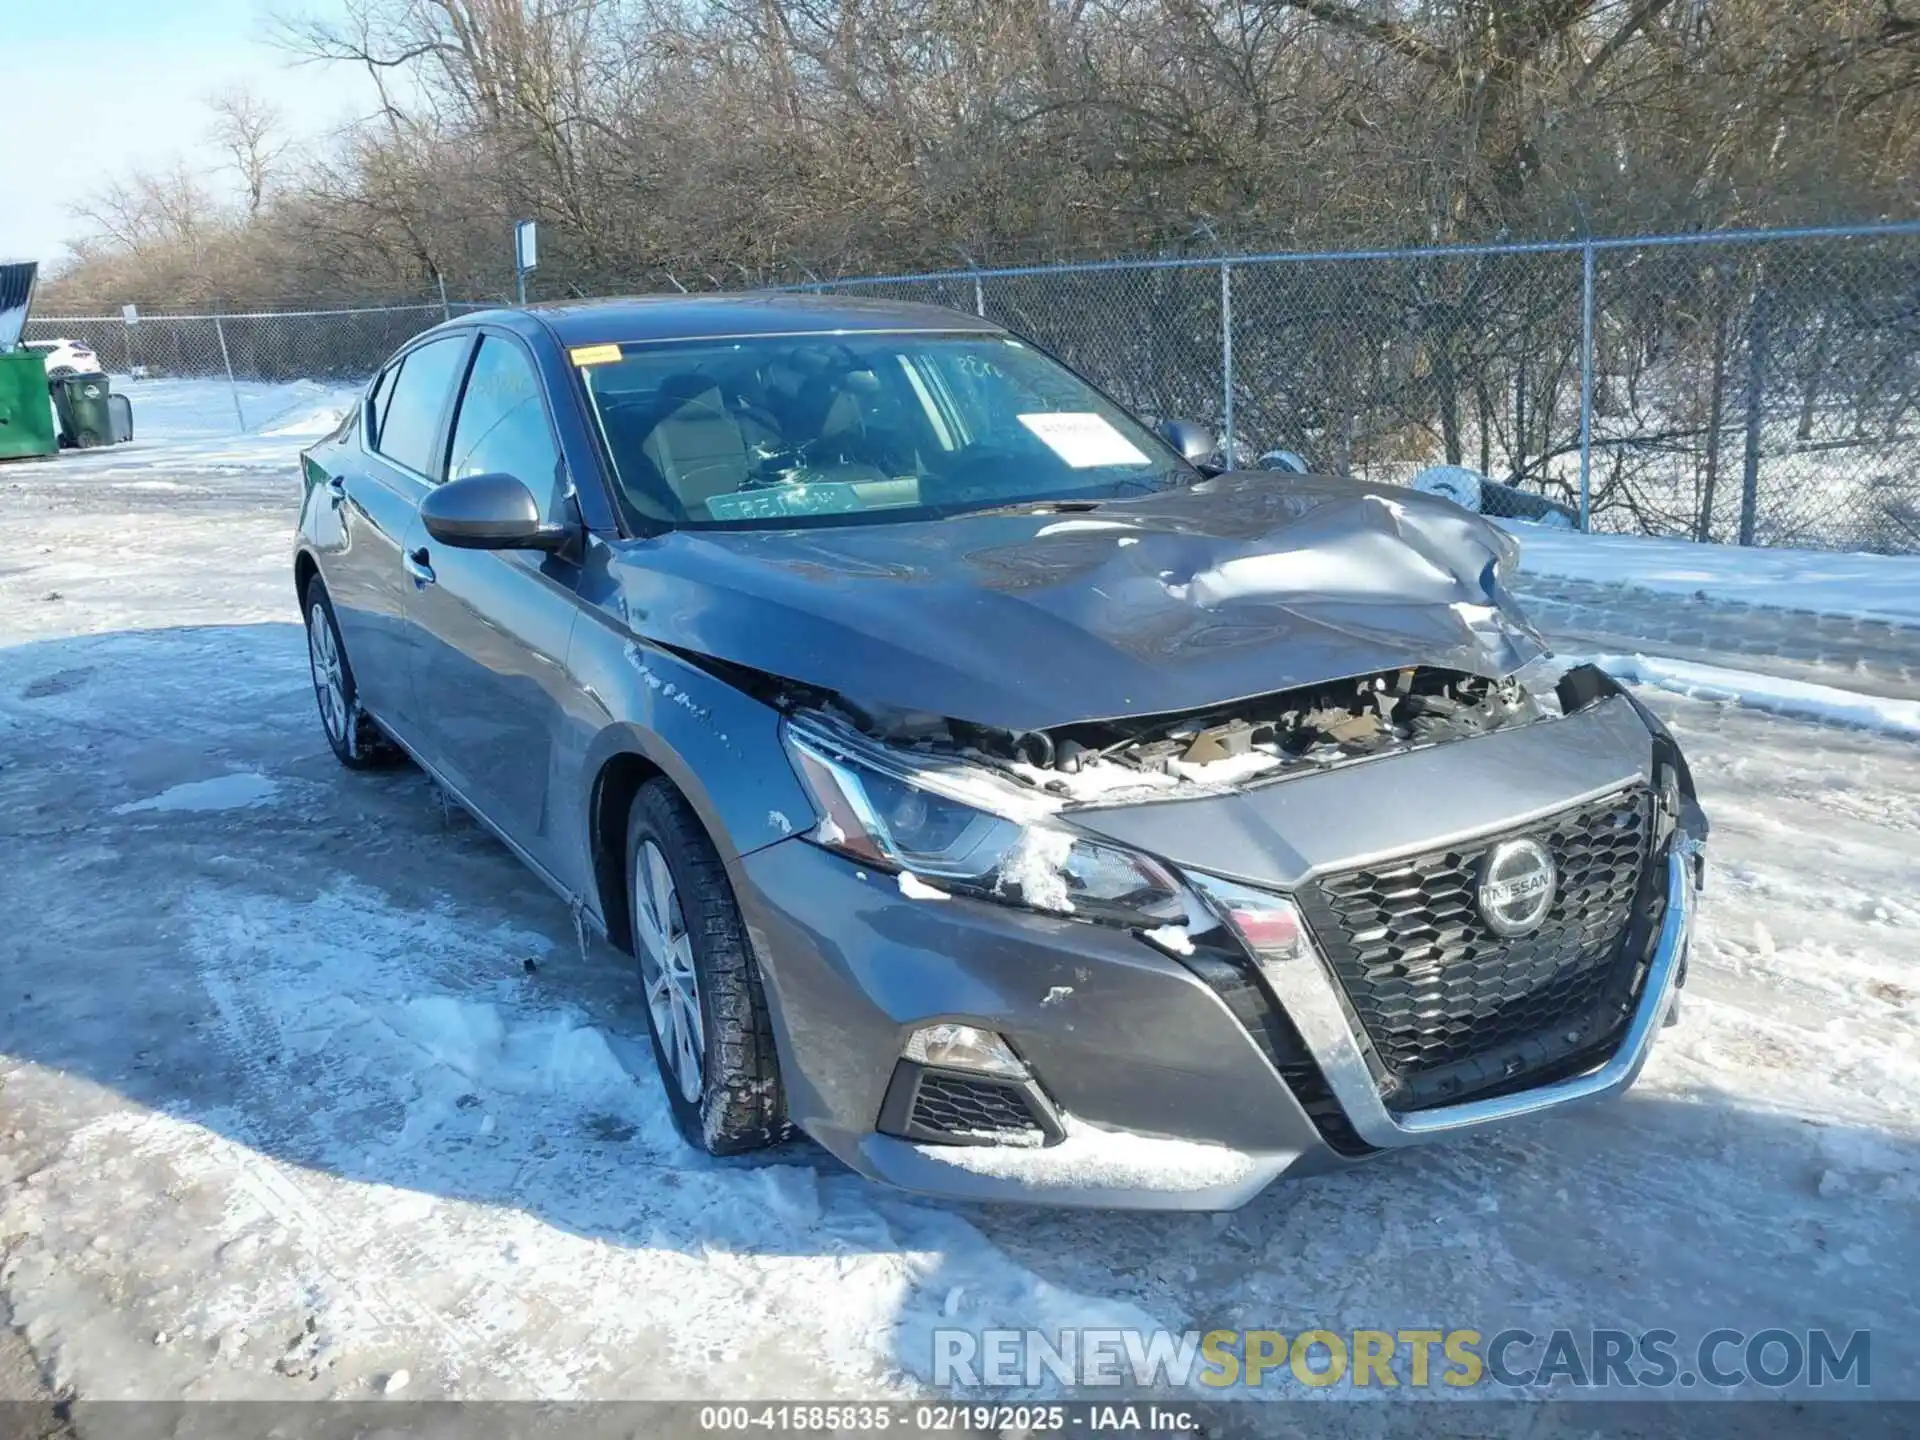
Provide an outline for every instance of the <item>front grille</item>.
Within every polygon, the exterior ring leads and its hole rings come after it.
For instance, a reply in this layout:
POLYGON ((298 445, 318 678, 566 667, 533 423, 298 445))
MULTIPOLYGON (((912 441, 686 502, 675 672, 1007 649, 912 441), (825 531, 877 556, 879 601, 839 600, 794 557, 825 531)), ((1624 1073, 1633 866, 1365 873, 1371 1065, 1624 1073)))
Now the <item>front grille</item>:
POLYGON ((1299 908, 1372 1047, 1387 1101, 1404 1110, 1442 1103, 1559 1067, 1610 1042, 1624 1024, 1641 955, 1628 936, 1645 934, 1634 921, 1652 841, 1652 804, 1647 789, 1636 787, 1531 824, 1462 845, 1324 877, 1298 893, 1299 908), (1482 862, 1496 843, 1521 836, 1538 839, 1551 851, 1558 874, 1558 892, 1541 927, 1519 938, 1502 937, 1486 924, 1476 903, 1482 862))

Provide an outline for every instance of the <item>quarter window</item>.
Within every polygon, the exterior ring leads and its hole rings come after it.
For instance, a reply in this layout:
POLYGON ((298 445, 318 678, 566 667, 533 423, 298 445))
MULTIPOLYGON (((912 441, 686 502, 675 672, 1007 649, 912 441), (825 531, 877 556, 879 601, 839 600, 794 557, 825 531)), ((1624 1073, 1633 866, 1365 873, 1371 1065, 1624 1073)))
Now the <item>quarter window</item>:
POLYGON ((386 404, 392 393, 392 382, 398 372, 398 366, 392 366, 381 372, 369 393, 365 403, 365 412, 369 440, 377 448, 386 404))
POLYGON ((388 388, 389 393, 376 430, 375 448, 392 461, 425 475, 435 475, 439 467, 434 445, 440 433, 439 424, 469 340, 468 335, 451 335, 426 344, 406 354, 388 388))
POLYGON ((546 514, 551 515, 559 498, 560 455, 546 415, 538 379, 528 358, 515 344, 495 335, 482 339, 461 400, 447 468, 448 480, 486 473, 506 473, 520 480, 532 492, 546 514))

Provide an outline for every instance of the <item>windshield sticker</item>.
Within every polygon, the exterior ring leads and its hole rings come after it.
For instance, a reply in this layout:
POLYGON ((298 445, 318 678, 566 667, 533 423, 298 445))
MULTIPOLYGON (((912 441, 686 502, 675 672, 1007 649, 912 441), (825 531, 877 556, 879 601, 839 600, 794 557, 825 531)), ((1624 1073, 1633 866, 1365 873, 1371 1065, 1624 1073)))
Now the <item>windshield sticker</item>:
POLYGON ((710 496, 705 504, 710 517, 723 520, 756 519, 774 519, 790 516, 851 513, 864 508, 854 486, 843 481, 810 484, 793 484, 758 490, 710 496))
POLYGON ((1150 460, 1103 416, 1093 412, 1057 412, 1018 415, 1019 421, 1069 466, 1076 469, 1118 465, 1137 466, 1149 464, 1150 460))
POLYGON ((569 351, 570 359, 574 365, 581 367, 619 362, 622 358, 622 351, 618 344, 605 343, 586 346, 574 347, 569 351))

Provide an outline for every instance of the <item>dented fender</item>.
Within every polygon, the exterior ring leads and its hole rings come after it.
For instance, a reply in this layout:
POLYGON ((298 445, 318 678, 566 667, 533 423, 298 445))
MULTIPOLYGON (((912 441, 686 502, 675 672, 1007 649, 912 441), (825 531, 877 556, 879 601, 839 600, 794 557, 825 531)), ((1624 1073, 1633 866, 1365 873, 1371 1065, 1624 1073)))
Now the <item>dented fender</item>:
POLYGON ((780 712, 671 651, 620 635, 604 615, 577 630, 571 663, 590 711, 580 767, 589 781, 577 797, 582 840, 590 840, 597 777, 617 754, 636 754, 658 767, 692 803, 724 860, 750 853, 812 826, 814 809, 791 769, 779 737, 780 712))

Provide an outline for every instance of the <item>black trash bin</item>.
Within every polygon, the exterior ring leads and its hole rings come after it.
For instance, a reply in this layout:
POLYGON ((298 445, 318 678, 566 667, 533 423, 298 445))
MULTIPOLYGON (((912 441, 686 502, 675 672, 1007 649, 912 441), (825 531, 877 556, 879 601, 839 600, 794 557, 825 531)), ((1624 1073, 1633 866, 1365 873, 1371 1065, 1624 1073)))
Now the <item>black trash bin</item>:
POLYGON ((59 420, 61 444, 75 449, 113 444, 114 429, 109 401, 109 382, 104 374, 58 376, 50 381, 53 404, 59 420))

